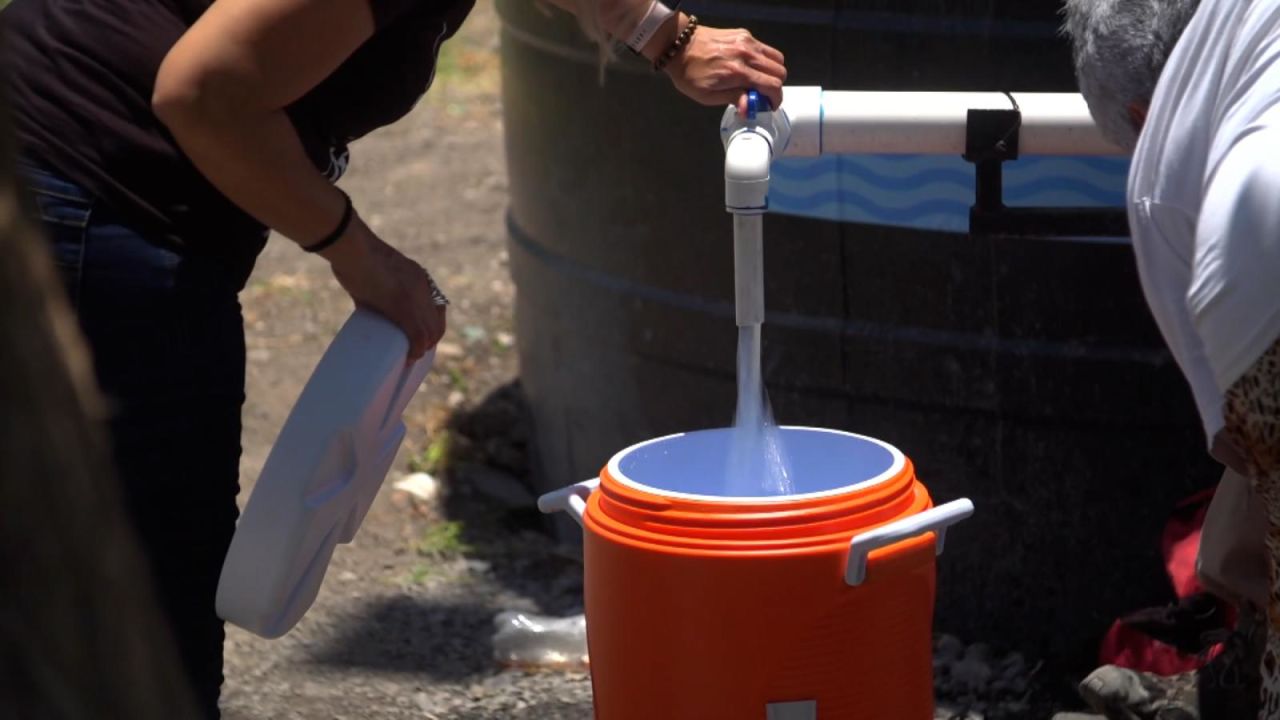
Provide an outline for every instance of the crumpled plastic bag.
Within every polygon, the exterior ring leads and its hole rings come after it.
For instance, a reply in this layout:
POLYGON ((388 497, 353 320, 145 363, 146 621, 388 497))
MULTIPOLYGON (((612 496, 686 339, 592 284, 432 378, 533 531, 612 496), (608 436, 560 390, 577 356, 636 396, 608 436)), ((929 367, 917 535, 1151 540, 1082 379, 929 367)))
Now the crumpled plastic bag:
POLYGON ((492 640, 495 660, 501 665, 509 667, 573 670, 586 670, 589 664, 586 634, 586 620, 583 614, 562 618, 546 617, 515 611, 504 611, 494 618, 495 632, 492 640))

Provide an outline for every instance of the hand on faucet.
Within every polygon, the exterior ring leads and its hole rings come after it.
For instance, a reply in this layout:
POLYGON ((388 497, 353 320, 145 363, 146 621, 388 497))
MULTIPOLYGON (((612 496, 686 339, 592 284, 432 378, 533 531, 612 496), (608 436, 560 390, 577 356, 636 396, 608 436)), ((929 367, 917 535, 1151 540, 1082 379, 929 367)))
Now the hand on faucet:
POLYGON ((739 114, 745 115, 747 111, 747 89, 757 89, 771 101, 773 107, 780 107, 782 102, 782 88, 787 76, 784 57, 781 52, 757 40, 745 29, 699 28, 694 34, 687 48, 667 65, 665 70, 681 93, 705 105, 737 105, 739 114))

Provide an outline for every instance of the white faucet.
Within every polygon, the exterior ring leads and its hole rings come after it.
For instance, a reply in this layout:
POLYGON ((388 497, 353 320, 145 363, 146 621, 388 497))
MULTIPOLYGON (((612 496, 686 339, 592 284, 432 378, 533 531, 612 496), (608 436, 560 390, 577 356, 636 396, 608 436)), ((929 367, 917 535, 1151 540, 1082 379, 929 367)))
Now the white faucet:
POLYGON ((738 326, 758 326, 764 322, 763 273, 763 241, 762 216, 768 209, 768 196, 771 164, 775 153, 786 147, 790 138, 790 126, 786 113, 772 109, 767 98, 752 90, 748 98, 748 113, 741 117, 734 106, 727 109, 721 126, 722 138, 726 150, 725 169, 726 210, 734 215, 734 247, 736 319, 738 326))

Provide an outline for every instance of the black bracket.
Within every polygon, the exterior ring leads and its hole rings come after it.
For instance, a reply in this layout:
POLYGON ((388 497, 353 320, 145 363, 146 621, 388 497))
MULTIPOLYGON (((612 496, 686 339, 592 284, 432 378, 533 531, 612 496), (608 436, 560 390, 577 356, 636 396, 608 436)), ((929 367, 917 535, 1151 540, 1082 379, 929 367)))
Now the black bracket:
POLYGON ((1124 237, 1128 235, 1127 213, 1124 208, 1062 208, 1008 207, 1003 204, 1002 163, 1019 158, 1019 139, 1022 121, 1021 111, 1016 108, 1002 110, 970 109, 967 116, 965 160, 975 165, 975 202, 970 211, 970 234, 989 236, 1052 237, 1124 237))

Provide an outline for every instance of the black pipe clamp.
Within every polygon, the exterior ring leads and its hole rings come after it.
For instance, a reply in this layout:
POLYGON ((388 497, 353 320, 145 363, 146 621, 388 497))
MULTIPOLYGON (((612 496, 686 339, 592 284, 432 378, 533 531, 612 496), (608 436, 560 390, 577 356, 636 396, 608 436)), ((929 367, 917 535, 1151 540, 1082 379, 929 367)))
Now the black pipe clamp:
POLYGON ((1009 109, 970 109, 967 116, 965 160, 975 165, 975 201, 970 210, 970 235, 1049 238, 1058 237, 1128 237, 1127 211, 1122 208, 1053 207, 1008 207, 1003 203, 1002 163, 1018 159, 1022 115, 1016 107, 1009 109))

